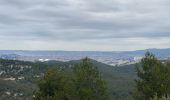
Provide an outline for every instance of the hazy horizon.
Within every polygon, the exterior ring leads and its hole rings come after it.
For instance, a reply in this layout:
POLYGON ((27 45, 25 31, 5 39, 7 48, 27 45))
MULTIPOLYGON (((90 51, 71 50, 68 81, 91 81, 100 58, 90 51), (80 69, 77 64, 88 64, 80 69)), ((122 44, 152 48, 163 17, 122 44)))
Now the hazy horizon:
POLYGON ((38 50, 34 49, 31 50, 27 49, 0 49, 0 51, 53 51, 51 52, 55 51, 59 51, 70 52, 129 52, 133 51, 131 52, 135 51, 139 51, 143 50, 141 51, 150 50, 156 50, 154 49, 159 50, 161 50, 170 49, 170 48, 146 48, 148 49, 144 49, 130 50, 124 50, 116 51, 112 50, 108 51, 110 50, 106 51, 92 50, 91 51, 89 50, 90 51, 84 50, 85 51, 81 50, 40 50, 36 49, 38 50))

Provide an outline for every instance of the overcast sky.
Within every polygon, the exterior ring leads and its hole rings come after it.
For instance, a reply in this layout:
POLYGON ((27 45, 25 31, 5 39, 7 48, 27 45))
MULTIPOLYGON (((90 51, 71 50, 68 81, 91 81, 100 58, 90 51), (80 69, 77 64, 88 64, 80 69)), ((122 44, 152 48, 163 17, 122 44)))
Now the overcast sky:
POLYGON ((0 49, 37 50, 71 50, 82 51, 86 50, 90 51, 94 50, 101 51, 122 51, 142 49, 151 48, 170 48, 170 0, 0 0, 0 49))

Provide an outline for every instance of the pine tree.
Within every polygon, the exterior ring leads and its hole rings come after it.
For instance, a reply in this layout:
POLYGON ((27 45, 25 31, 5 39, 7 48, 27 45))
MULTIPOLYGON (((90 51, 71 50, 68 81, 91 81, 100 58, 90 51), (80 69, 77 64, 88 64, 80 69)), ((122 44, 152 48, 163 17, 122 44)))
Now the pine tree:
POLYGON ((68 78, 66 77, 62 71, 60 71, 57 69, 56 69, 53 68, 48 70, 43 78, 44 79, 39 80, 38 84, 38 88, 40 88, 35 92, 34 93, 34 100, 74 100, 71 94, 71 87, 70 87, 71 85, 68 78))
POLYGON ((85 58, 80 64, 76 65, 74 69, 75 81, 75 87, 76 95, 78 96, 77 99, 78 100, 108 100, 108 97, 106 91, 106 86, 105 81, 102 80, 101 75, 97 69, 97 67, 92 64, 90 60, 91 59, 85 58))
POLYGON ((156 94, 158 98, 160 98, 169 94, 170 84, 169 86, 170 79, 169 75, 170 71, 169 68, 170 66, 166 66, 166 65, 161 63, 154 55, 148 52, 144 55, 146 56, 141 60, 141 62, 137 67, 137 73, 138 79, 136 81, 136 91, 134 96, 135 100, 150 100, 150 98, 153 98, 156 94))

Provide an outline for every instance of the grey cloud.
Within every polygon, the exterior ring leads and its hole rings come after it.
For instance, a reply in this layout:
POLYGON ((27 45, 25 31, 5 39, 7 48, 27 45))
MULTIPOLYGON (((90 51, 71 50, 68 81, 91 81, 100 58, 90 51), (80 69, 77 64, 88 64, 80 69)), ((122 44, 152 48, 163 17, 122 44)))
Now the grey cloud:
POLYGON ((108 39, 108 40, 116 38, 149 38, 166 37, 170 37, 170 16, 169 12, 170 6, 170 0, 152 0, 148 1, 144 0, 137 0, 139 1, 133 0, 0 0, 0 38, 5 40, 12 39, 31 40, 35 39, 45 41, 49 40, 72 41, 96 40, 103 40, 108 39))

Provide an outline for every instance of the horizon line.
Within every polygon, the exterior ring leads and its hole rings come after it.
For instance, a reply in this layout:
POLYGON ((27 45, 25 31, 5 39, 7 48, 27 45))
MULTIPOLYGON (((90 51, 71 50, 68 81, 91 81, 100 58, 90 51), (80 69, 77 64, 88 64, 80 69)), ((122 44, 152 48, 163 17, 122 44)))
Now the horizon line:
POLYGON ((143 50, 141 51, 146 50, 151 50, 156 49, 160 50, 165 49, 170 49, 170 48, 146 48, 148 49, 143 49, 129 50, 118 50, 120 51, 116 50, 115 51, 113 50, 104 50, 106 51, 100 50, 40 50, 36 49, 38 50, 34 49, 0 49, 0 51, 56 51, 69 52, 128 52, 135 51, 139 51, 143 50))

